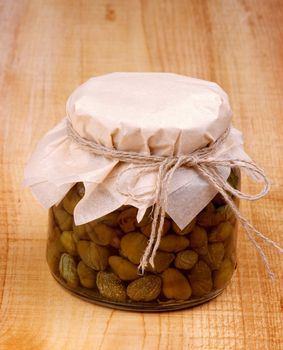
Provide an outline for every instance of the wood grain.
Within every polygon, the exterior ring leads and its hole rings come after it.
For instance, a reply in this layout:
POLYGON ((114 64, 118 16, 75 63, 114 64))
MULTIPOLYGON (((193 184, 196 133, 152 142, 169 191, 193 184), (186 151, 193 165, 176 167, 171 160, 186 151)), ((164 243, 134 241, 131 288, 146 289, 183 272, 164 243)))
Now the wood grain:
MULTIPOLYGON (((228 92, 234 112, 234 125, 244 131, 247 152, 265 168, 273 183, 271 193, 259 203, 242 203, 242 210, 258 228, 275 240, 282 242, 283 222, 283 89, 283 1, 245 0, 173 0, 169 1, 153 0, 100 0, 0 0, 0 138, 1 142, 0 193, 0 349, 29 349, 96 349, 102 350, 181 349, 238 349, 283 349, 282 315, 283 299, 279 281, 282 277, 282 258, 270 248, 265 248, 272 266, 278 277, 277 284, 269 280, 259 257, 240 230, 238 246, 238 269, 230 285, 222 295, 213 301, 190 310, 159 314, 146 314, 117 311, 88 304, 68 294, 52 279, 45 261, 45 249, 47 214, 34 199, 28 190, 22 187, 23 168, 33 148, 42 135, 64 116, 65 102, 72 90, 89 77, 114 71, 168 71, 216 81, 228 92)), ((254 191, 256 186, 244 179, 244 190, 254 191)))

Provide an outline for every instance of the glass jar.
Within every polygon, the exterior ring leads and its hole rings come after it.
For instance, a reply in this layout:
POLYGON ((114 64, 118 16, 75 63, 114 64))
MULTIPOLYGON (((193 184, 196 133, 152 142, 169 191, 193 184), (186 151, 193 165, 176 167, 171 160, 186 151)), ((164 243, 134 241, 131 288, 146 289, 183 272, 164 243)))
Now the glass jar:
MULTIPOLYGON (((151 228, 151 209, 148 209, 143 219, 138 223, 136 219, 137 209, 131 206, 124 206, 105 216, 83 225, 75 226, 73 219, 73 210, 84 194, 84 185, 78 182, 67 194, 59 205, 52 207, 49 211, 49 231, 47 249, 47 261, 51 271, 56 280, 69 291, 80 297, 92 302, 113 308, 142 311, 167 311, 191 307, 205 302, 219 295, 229 282, 236 267, 236 242, 237 222, 233 213, 220 194, 216 195, 208 205, 182 230, 167 215, 163 229, 163 236, 155 258, 155 269, 149 266, 143 276, 138 271, 138 265, 147 243, 151 228)), ((236 169, 232 169, 228 181, 233 187, 239 189, 240 185, 240 172, 236 169)), ((239 201, 232 197, 237 206, 239 201)))

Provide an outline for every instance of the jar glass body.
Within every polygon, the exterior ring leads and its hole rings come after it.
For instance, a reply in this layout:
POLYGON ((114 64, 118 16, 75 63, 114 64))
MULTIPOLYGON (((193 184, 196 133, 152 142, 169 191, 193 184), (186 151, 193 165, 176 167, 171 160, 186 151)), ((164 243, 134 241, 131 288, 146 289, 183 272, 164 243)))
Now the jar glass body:
MULTIPOLYGON (((181 231, 170 217, 166 215, 161 242, 154 261, 156 267, 149 266, 143 276, 139 274, 137 267, 147 243, 151 228, 151 210, 149 208, 139 224, 136 219, 137 209, 130 206, 124 206, 105 216, 84 225, 76 226, 73 220, 73 209, 84 194, 83 184, 78 183, 68 193, 60 204, 49 209, 49 223, 47 249, 47 262, 54 278, 69 291, 89 301, 114 308, 141 311, 167 311, 185 308, 197 305, 212 299, 221 293, 229 282, 236 267, 236 249, 237 221, 233 213, 220 194, 217 194, 209 204, 181 231)), ((240 189, 240 172, 236 169, 232 169, 228 180, 233 187, 240 189)), ((239 201, 231 197, 237 206, 239 201)))

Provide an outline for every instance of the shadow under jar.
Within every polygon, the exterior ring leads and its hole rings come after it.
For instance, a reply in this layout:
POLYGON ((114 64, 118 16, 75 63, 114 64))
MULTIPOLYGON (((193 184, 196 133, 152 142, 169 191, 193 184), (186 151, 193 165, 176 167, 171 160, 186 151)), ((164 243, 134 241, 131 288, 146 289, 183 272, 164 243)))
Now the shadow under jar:
MULTIPOLYGON (((167 311, 191 307, 205 302, 219 295, 229 282, 236 267, 236 245, 237 221, 233 213, 220 194, 217 194, 207 206, 181 231, 170 217, 166 215, 161 242, 155 258, 155 269, 149 266, 143 276, 138 273, 138 265, 146 247, 151 230, 151 210, 149 208, 139 224, 136 219, 137 209, 131 206, 124 206, 105 216, 83 225, 76 226, 73 219, 74 208, 84 194, 84 187, 82 183, 78 183, 71 189, 58 206, 53 206, 49 211, 49 231, 47 247, 47 261, 53 275, 58 282, 71 292, 91 302, 114 308, 136 311, 167 311)), ((232 169, 228 181, 235 188, 240 189, 240 172, 236 169, 232 169)), ((238 201, 232 196, 233 200, 238 207, 238 201)))

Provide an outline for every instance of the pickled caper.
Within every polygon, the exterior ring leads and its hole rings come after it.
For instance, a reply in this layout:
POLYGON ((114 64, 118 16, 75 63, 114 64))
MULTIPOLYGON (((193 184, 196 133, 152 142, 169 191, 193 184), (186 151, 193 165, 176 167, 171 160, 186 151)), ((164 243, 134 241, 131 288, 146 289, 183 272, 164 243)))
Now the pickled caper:
POLYGON ((61 231, 68 231, 72 230, 73 221, 73 217, 69 213, 64 210, 61 205, 57 206, 53 206, 53 212, 55 219, 55 220, 61 231))
POLYGON ((189 282, 183 274, 178 270, 174 268, 169 268, 163 272, 161 276, 162 276, 162 290, 165 297, 169 299, 182 300, 186 300, 190 298, 192 291, 189 282))
POLYGON ((195 265, 191 271, 188 276, 191 285, 192 291, 194 296, 199 297, 201 297, 207 294, 212 290, 213 284, 211 275, 211 271, 209 267, 205 262, 200 260, 195 265))
POLYGON ((73 235, 73 231, 63 231, 60 237, 61 242, 65 249, 67 253, 68 253, 71 255, 77 255, 77 251, 76 242, 73 235))
POLYGON ((118 219, 117 220, 119 225, 123 232, 127 233, 135 230, 137 226, 137 222, 136 218, 137 214, 137 208, 131 207, 119 213, 118 219))
POLYGON ((100 245, 105 246, 110 245, 114 247, 114 248, 118 248, 120 244, 120 240, 117 235, 117 231, 114 228, 110 227, 103 223, 98 223, 98 224, 94 226, 92 231, 87 233, 89 234, 88 235, 93 242, 100 245))
POLYGON ((207 255, 202 256, 202 258, 208 265, 211 269, 212 270, 218 269, 219 268, 224 257, 225 251, 223 243, 222 243, 218 242, 220 243, 213 243, 208 245, 208 251, 207 255))
POLYGON ((160 251, 157 251, 155 256, 154 259, 154 268, 150 265, 148 265, 147 270, 153 272, 160 273, 169 267, 172 261, 174 260, 175 256, 174 254, 160 251))
POLYGON ((137 279, 139 277, 138 273, 137 266, 132 263, 126 259, 119 256, 110 256, 108 261, 110 266, 115 274, 122 280, 129 281, 137 279))
POLYGON ((139 264, 141 258, 144 252, 147 245, 147 238, 142 234, 138 232, 132 232, 127 234, 122 237, 120 246, 121 248, 121 255, 127 258, 134 264, 139 264))
POLYGON ((218 270, 214 271, 213 276, 214 289, 220 289, 224 287, 230 280, 233 274, 234 270, 234 266, 230 259, 229 258, 225 258, 220 266, 218 270))
POLYGON ((92 289, 93 288, 96 286, 96 278, 97 272, 88 266, 82 261, 80 261, 77 267, 77 271, 81 285, 86 288, 92 289))
POLYGON ((94 227, 95 226, 93 222, 90 222, 85 224, 79 225, 75 225, 75 223, 74 222, 72 228, 74 233, 79 237, 81 238, 79 239, 88 240, 89 238, 88 233, 92 232, 94 227))
POLYGON ((159 248, 159 250, 166 252, 178 252, 185 249, 189 246, 190 242, 186 237, 178 235, 173 234, 169 234, 161 238, 159 248))
POLYGON ((109 250, 105 247, 100 246, 96 244, 93 242, 81 240, 77 244, 77 248, 79 255, 84 263, 90 267, 95 270, 105 270, 108 264, 108 259, 110 255, 110 254, 109 250))
POLYGON ((70 255, 66 253, 63 253, 60 259, 59 268, 60 274, 69 286, 73 288, 77 288, 79 283, 79 278, 77 272, 76 264, 74 258, 70 255))
POLYGON ((136 301, 141 301, 146 302, 155 300, 157 298, 161 291, 161 279, 159 276, 153 275, 149 275, 140 278, 130 283, 127 288, 127 294, 131 300, 136 301))
POLYGON ((59 263, 61 255, 61 253, 65 252, 65 248, 63 246, 61 242, 60 237, 58 237, 58 238, 50 242, 50 240, 47 244, 46 256, 47 262, 51 270, 52 271, 56 274, 60 273, 59 272, 59 263))
POLYGON ((191 250, 186 250, 179 252, 176 257, 174 263, 176 268, 187 270, 191 269, 196 263, 198 260, 198 255, 195 251, 191 250))
POLYGON ((212 229, 208 236, 208 241, 211 242, 222 242, 226 240, 232 233, 234 228, 229 221, 224 221, 212 229))
POLYGON ((97 275, 96 282, 96 284, 101 295, 104 297, 114 301, 122 302, 126 301, 127 296, 126 292, 126 288, 122 282, 115 274, 111 272, 99 271, 97 275))
POLYGON ((198 254, 203 255, 207 254, 207 250, 208 240, 207 234, 205 229, 199 226, 195 226, 191 234, 190 235, 190 247, 198 253, 198 254))

